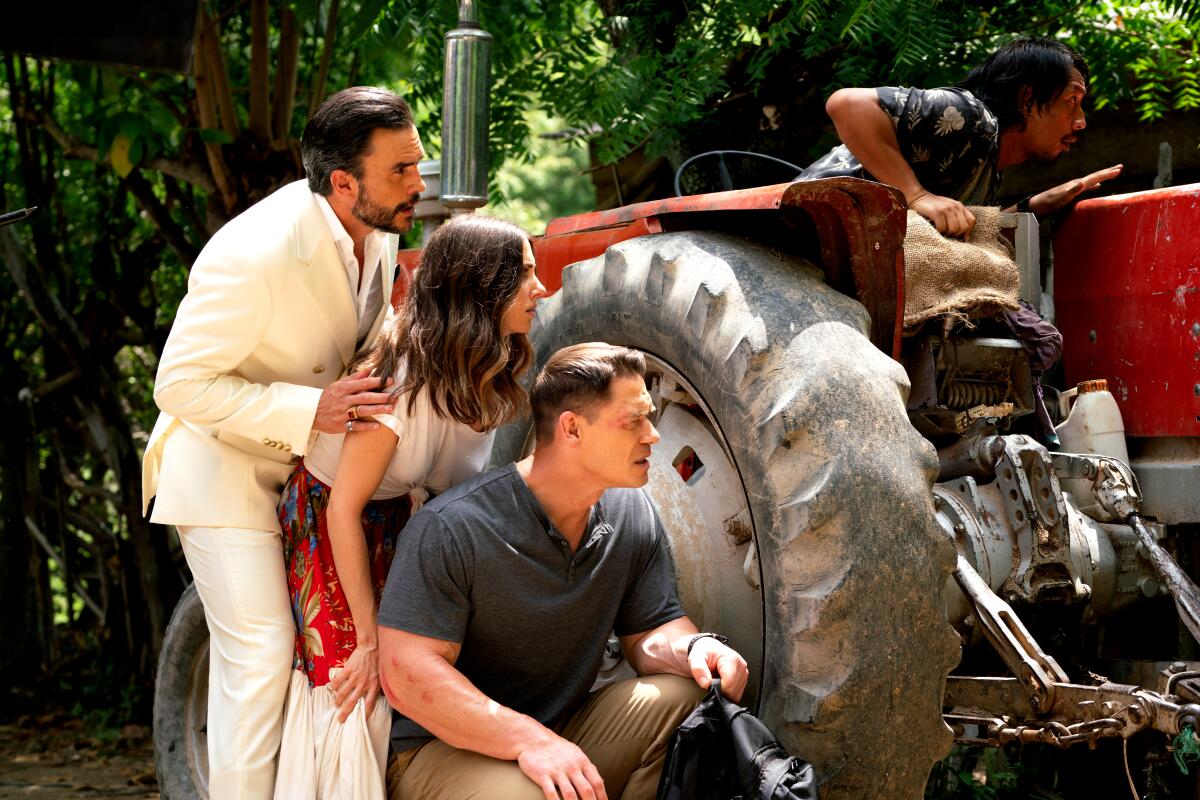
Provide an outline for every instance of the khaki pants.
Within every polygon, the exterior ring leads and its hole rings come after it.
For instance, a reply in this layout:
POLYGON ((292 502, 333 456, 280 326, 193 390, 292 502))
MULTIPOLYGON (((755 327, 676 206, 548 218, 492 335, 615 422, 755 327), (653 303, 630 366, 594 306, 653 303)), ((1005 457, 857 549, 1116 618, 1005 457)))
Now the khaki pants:
MULTIPOLYGON (((561 734, 584 751, 602 776, 609 800, 654 800, 669 737, 705 694, 692 679, 669 675, 654 675, 618 682, 593 694, 581 709, 571 717, 561 734)), ((545 800, 543 791, 521 771, 515 761, 501 761, 470 751, 456 749, 436 739, 419 748, 392 757, 387 774, 390 800, 545 800)))
POLYGON ((280 532, 247 529, 177 526, 180 540, 206 614, 210 634, 208 718, 209 796, 217 800, 266 800, 272 797, 285 703, 296 636, 285 575, 280 532))

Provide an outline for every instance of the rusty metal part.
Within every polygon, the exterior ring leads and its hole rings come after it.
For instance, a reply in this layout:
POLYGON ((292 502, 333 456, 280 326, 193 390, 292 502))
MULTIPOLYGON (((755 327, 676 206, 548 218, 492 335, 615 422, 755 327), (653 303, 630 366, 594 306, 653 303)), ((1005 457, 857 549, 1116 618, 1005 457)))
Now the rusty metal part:
POLYGON ((1180 568, 1178 564, 1155 539, 1140 516, 1135 513, 1128 517, 1127 522, 1133 529, 1148 559, 1169 590, 1175 602, 1176 608, 1182 621, 1196 640, 1200 642, 1200 590, 1187 574, 1180 568))
POLYGON ((1086 721, 1068 725, 1055 721, 1010 725, 1004 719, 969 713, 947 713, 944 718, 954 734, 956 743, 983 746, 1001 746, 1010 742, 1049 744, 1056 747, 1064 748, 1081 743, 1091 743, 1106 736, 1118 736, 1125 727, 1125 723, 1114 718, 1086 721), (981 734, 971 734, 972 729, 980 730, 981 734))
POLYGON ((972 604, 984 634, 1014 675, 1019 676, 1027 692, 1030 706, 1038 711, 1052 707, 1056 684, 1070 679, 1054 659, 1043 651, 1009 605, 995 595, 960 551, 953 576, 972 604))
POLYGON ((1006 395, 1006 387, 999 384, 976 381, 958 380, 952 380, 945 388, 946 398, 945 403, 948 408, 959 410, 965 410, 984 405, 998 405, 1002 403, 1006 395))
POLYGON ((945 434, 967 435, 979 420, 990 420, 992 425, 1007 417, 1017 417, 1030 413, 1034 406, 1032 378, 1027 355, 1017 340, 991 337, 967 337, 955 335, 949 337, 929 336, 918 348, 917 359, 926 359, 922 365, 908 364, 909 369, 932 371, 927 380, 936 384, 936 402, 923 401, 909 409, 912 422, 927 438, 936 439, 945 434))
POLYGON ((938 482, 947 481, 969 475, 978 478, 994 475, 996 462, 1005 447, 1001 437, 997 436, 993 434, 960 438, 951 445, 938 450, 939 467, 938 482))
POLYGON ((1001 437, 1002 447, 994 446, 996 482, 1003 496, 1005 514, 1015 533, 1013 570, 1000 592, 1007 598, 1035 601, 1045 599, 1079 599, 1087 594, 1072 563, 1068 512, 1049 454, 1043 446, 1028 437, 1015 435, 1001 437))
POLYGON ((1100 456, 1082 456, 1071 454, 1056 454, 1056 468, 1071 477, 1091 478, 1096 495, 1105 510, 1131 527, 1145 556, 1172 596, 1181 619, 1196 640, 1200 642, 1200 589, 1151 533, 1140 514, 1140 495, 1135 477, 1128 466, 1116 459, 1100 456))
POLYGON ((1195 726, 1200 717, 1200 705, 1176 703, 1160 694, 1131 685, 1104 683, 1095 686, 1063 682, 1055 683, 1052 705, 1039 712, 1033 708, 1021 682, 1014 678, 968 677, 951 676, 947 682, 944 705, 949 711, 944 715, 959 742, 1001 746, 1012 741, 1048 743, 1061 748, 1106 737, 1128 738, 1142 730, 1152 729, 1169 736, 1175 736, 1188 724, 1195 726), (973 736, 971 726, 977 726, 982 733, 973 736))

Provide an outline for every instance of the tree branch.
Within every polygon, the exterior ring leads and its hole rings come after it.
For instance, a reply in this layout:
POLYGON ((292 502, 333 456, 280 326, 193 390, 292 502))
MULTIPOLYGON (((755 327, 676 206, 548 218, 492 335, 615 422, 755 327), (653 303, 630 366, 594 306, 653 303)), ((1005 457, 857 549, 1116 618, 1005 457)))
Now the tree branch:
POLYGON ((210 195, 216 193, 217 188, 211 176, 195 163, 163 158, 159 157, 147 160, 137 165, 151 170, 156 171, 196 186, 210 195))
MULTIPOLYGON (((25 520, 26 527, 33 538, 46 553, 51 560, 58 564, 61 573, 66 574, 66 564, 62 557, 55 549, 38 527, 35 521, 30 516, 26 515, 25 520)), ((103 624, 106 618, 101 608, 91 597, 83 587, 76 582, 72 581, 71 586, 72 591, 79 595, 86 605, 103 624)))
POLYGON ((80 377, 80 373, 77 369, 73 369, 32 389, 31 393, 33 397, 40 398, 48 395, 68 385, 80 377))
POLYGON ((249 100, 249 126, 251 131, 266 141, 271 140, 271 116, 269 104, 269 93, 270 89, 269 68, 270 53, 268 45, 269 37, 268 5, 267 0, 251 0, 251 44, 249 100))
MULTIPOLYGON (((97 146, 82 142, 67 134, 49 114, 25 108, 18 108, 17 115, 22 119, 45 130, 59 146, 65 157, 85 160, 98 161, 100 156, 97 146)), ((138 165, 162 173, 197 186, 207 192, 215 192, 216 188, 211 177, 196 164, 162 157, 157 157, 144 162, 138 165)))
POLYGON ((192 123, 182 109, 179 108, 171 97, 156 87, 149 81, 133 70, 118 68, 118 72, 123 76, 139 85, 166 109, 175 119, 182 128, 187 129, 192 127, 192 123))
POLYGON ((285 6, 281 10, 281 31, 272 103, 273 118, 272 123, 274 149, 287 149, 291 122, 295 104, 295 95, 297 83, 300 36, 294 13, 291 8, 285 6))
POLYGON ((182 229, 155 195, 152 187, 139 170, 134 169, 125 179, 125 184, 138 203, 158 229, 172 250, 190 269, 199 252, 191 243, 182 229))
POLYGON ((185 216, 191 224, 194 230, 198 232, 204 241, 209 237, 209 231, 196 206, 196 200, 190 191, 185 193, 179 182, 171 175, 164 173, 164 185, 167 196, 185 216))
POLYGON ((202 15, 202 24, 198 26, 197 36, 200 46, 197 56, 197 63, 202 56, 205 63, 205 73, 209 81, 209 91, 219 111, 220 119, 220 129, 232 138, 236 139, 240 131, 240 124, 223 55, 220 48, 220 28, 215 22, 206 25, 202 15))
POLYGON ((59 471, 65 485, 82 495, 104 501, 119 507, 121 503, 121 497, 117 494, 108 490, 101 486, 94 486, 86 482, 78 475, 71 470, 61 450, 58 452, 59 471))
MULTIPOLYGON (((218 129, 216 105, 208 63, 204 15, 201 10, 201 24, 197 26, 193 75, 195 81, 197 114, 202 129, 214 130, 218 129)), ((237 200, 232 187, 232 180, 219 147, 215 142, 205 141, 203 144, 212 176, 218 191, 209 195, 215 199, 219 199, 226 215, 230 214, 237 200)))
POLYGON ((310 99, 308 116, 311 118, 324 99, 325 88, 337 32, 337 23, 340 5, 340 0, 331 0, 324 36, 324 43, 319 67, 314 77, 310 99))

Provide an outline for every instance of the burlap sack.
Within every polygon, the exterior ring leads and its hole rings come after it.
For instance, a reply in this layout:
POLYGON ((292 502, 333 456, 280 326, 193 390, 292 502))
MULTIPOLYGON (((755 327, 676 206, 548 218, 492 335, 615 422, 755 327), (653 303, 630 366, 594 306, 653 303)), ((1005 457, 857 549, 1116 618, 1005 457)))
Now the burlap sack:
POLYGON ((905 292, 904 329, 910 332, 930 319, 944 315, 963 320, 969 320, 1017 308, 1019 293, 1019 270, 1012 258, 1010 245, 1000 234, 1000 209, 992 207, 970 207, 977 221, 967 242, 943 237, 929 221, 914 211, 908 211, 906 239, 904 243, 905 265, 905 292))

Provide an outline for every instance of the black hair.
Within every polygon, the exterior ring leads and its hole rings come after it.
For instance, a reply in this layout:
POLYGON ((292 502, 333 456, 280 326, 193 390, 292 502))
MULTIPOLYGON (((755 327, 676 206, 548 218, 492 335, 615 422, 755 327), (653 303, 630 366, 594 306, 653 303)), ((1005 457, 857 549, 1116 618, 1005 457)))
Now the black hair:
POLYGON ((958 87, 969 91, 997 116, 1000 130, 1023 126, 1031 108, 1021 106, 1020 91, 1027 86, 1031 91, 1030 101, 1043 110, 1059 96, 1068 85, 1072 67, 1078 71, 1086 84, 1090 74, 1085 60, 1079 53, 1062 43, 1047 37, 1022 37, 1008 43, 993 53, 981 64, 970 71, 958 87))
POLYGON ((330 176, 333 170, 341 169, 361 179, 361 159, 367 154, 373 132, 377 129, 405 129, 414 125, 411 108, 402 98, 388 91, 374 87, 360 86, 341 90, 325 100, 305 126, 301 141, 302 160, 310 190, 325 197, 332 192, 330 176))

